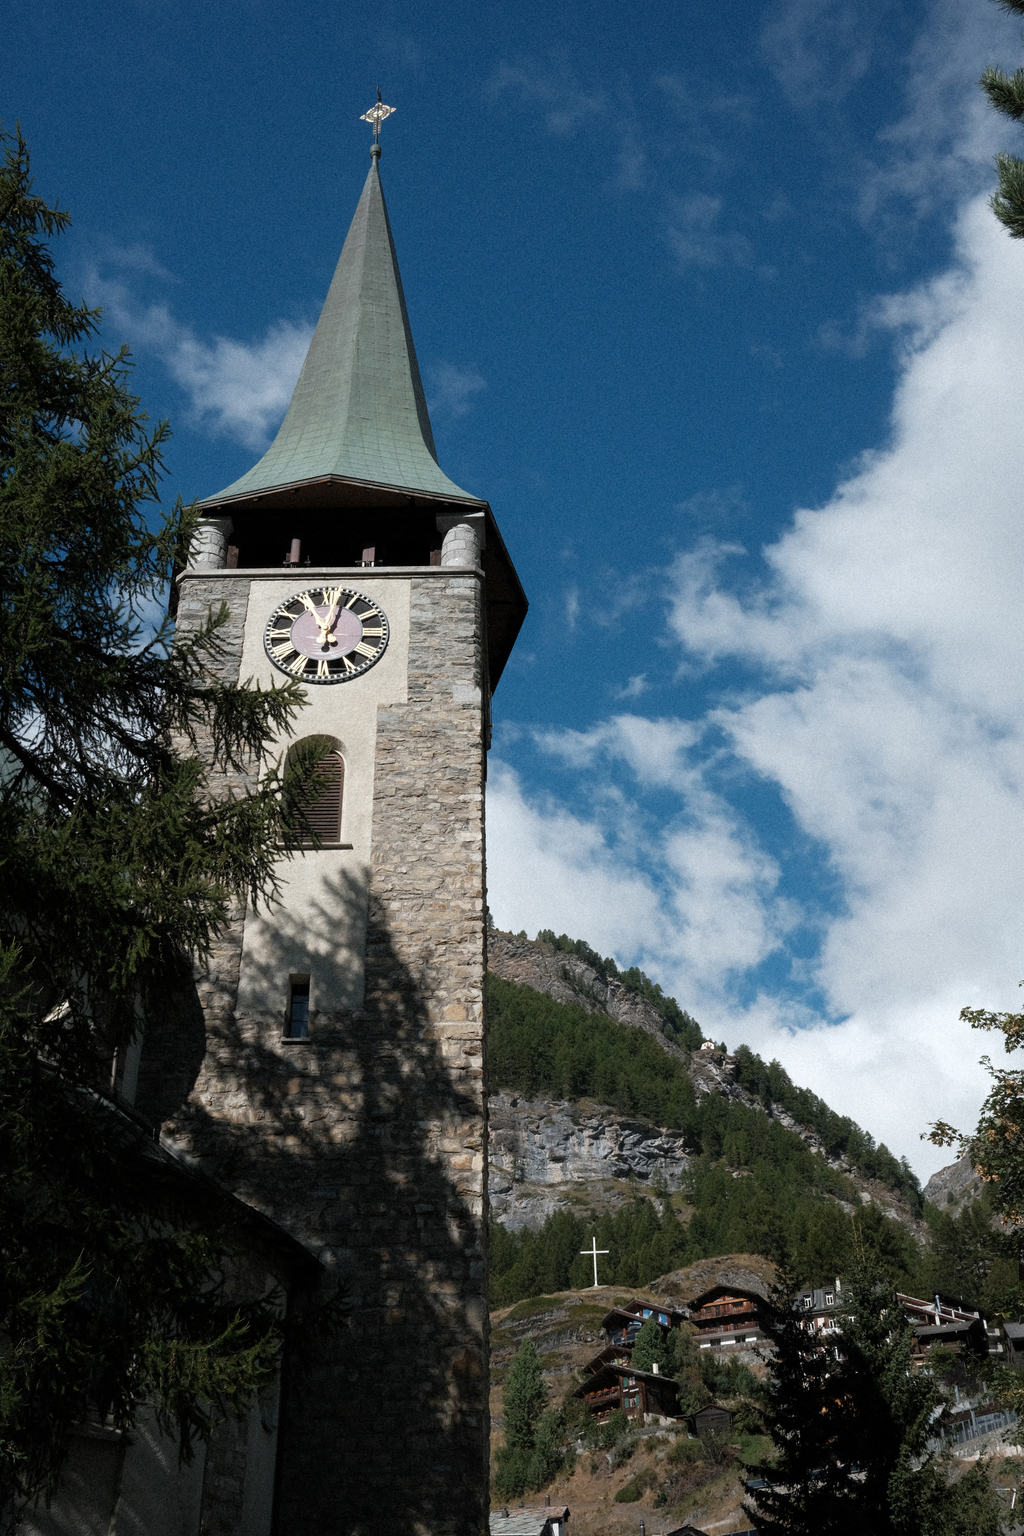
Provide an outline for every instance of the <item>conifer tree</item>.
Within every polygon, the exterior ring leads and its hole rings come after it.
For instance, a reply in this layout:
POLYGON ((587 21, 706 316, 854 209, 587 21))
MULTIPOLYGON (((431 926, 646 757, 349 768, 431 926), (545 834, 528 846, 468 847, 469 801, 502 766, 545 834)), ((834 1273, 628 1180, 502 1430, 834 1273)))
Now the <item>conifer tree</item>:
POLYGON ((756 1469, 766 1485, 747 1512, 767 1536, 913 1536, 998 1536, 998 1502, 981 1469, 954 1483, 942 1462, 927 1451, 927 1443, 941 1424, 942 1393, 933 1376, 912 1370, 913 1332, 887 1281, 866 1270, 844 1285, 840 1339, 823 1340, 809 1330, 795 1307, 792 1275, 784 1275, 775 1294, 775 1311, 765 1329, 775 1348, 768 1388, 768 1423, 775 1447, 775 1457, 756 1469))
POLYGON ((631 1359, 632 1365, 639 1370, 650 1371, 655 1362, 662 1371, 667 1363, 667 1352, 664 1337, 661 1329, 654 1318, 649 1318, 644 1322, 635 1339, 631 1359))
POLYGON ((533 1343, 527 1338, 519 1347, 508 1372, 503 1391, 504 1446, 496 1453, 495 1487, 499 1497, 516 1497, 535 1484, 533 1463, 538 1429, 548 1400, 548 1391, 533 1343))
POLYGON ((152 621, 165 607, 168 575, 195 527, 194 513, 162 517, 156 505, 166 424, 150 427, 128 385, 128 355, 87 354, 99 315, 66 299, 46 241, 65 230, 69 216, 34 194, 25 142, 2 134, 0 174, 0 1338, 0 1513, 53 1488, 75 1424, 90 1410, 125 1430, 146 1397, 187 1455, 218 1412, 241 1411, 272 1375, 280 1341, 274 1304, 234 1295, 226 1279, 234 1240, 228 1208, 210 1183, 169 1179, 145 1132, 115 1106, 111 1078, 153 1001, 189 983, 238 903, 272 900, 276 856, 296 843, 312 782, 315 745, 283 776, 266 755, 301 701, 294 684, 263 693, 218 678, 218 616, 185 645, 172 646, 169 627, 152 621), (248 790, 215 802, 210 771, 231 763, 248 790))
MULTIPOLYGON (((996 157, 1000 188, 992 199, 992 210, 1014 238, 1024 238, 1024 159, 1000 152, 996 157)), ((994 108, 1019 123, 1024 123, 1024 69, 1018 69, 1011 76, 994 67, 987 67, 983 73, 980 83, 994 108)), ((1000 8, 1012 14, 1024 15, 1024 0, 997 0, 1000 8)))

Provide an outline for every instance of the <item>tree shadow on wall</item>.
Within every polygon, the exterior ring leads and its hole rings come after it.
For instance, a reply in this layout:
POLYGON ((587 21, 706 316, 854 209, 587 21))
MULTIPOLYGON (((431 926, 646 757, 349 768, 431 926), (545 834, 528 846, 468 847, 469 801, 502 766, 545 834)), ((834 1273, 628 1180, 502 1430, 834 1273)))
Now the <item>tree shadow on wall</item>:
MULTIPOLYGON (((454 1028, 431 1024, 429 1000, 439 968, 437 953, 425 955, 417 970, 398 956, 380 909, 371 902, 367 927, 365 1003, 356 1013, 317 1009, 306 1041, 282 1040, 283 1014, 269 1006, 259 1017, 235 1016, 230 997, 206 1015, 206 1059, 191 1096, 173 1107, 174 1136, 220 1181, 278 1222, 321 1258, 329 1277, 313 1301, 287 1359, 280 1434, 277 1533, 300 1536, 309 1531, 363 1536, 386 1530, 394 1536, 479 1532, 486 1524, 488 1475, 486 1266, 480 1184, 485 1154, 480 1043, 447 1038, 454 1028)), ((342 871, 326 883, 314 918, 321 931, 361 931, 365 890, 342 871)), ((282 995, 283 948, 293 957, 294 937, 283 914, 280 945, 270 936, 258 958, 264 997, 276 1004, 282 995)), ((182 1018, 182 1042, 194 1061, 194 1024, 182 1018)))

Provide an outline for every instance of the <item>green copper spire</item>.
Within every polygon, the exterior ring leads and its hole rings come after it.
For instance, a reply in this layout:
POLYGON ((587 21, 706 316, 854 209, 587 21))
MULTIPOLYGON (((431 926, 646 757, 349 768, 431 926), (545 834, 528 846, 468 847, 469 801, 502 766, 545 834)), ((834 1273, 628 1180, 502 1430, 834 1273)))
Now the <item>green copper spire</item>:
POLYGON ((438 464, 379 173, 380 145, 373 143, 371 167, 287 413, 269 450, 249 472, 214 497, 203 498, 208 503, 266 493, 275 488, 328 479, 372 485, 449 500, 480 501, 452 483, 438 464))

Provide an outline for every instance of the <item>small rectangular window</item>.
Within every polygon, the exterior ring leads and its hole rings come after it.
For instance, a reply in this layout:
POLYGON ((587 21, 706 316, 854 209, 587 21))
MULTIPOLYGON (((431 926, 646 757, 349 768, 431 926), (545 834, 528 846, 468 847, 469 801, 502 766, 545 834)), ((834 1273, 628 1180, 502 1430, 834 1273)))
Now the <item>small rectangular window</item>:
POLYGON ((310 987, 308 980, 291 982, 286 1033, 288 1038, 297 1039, 307 1039, 309 1032, 309 1009, 310 987))

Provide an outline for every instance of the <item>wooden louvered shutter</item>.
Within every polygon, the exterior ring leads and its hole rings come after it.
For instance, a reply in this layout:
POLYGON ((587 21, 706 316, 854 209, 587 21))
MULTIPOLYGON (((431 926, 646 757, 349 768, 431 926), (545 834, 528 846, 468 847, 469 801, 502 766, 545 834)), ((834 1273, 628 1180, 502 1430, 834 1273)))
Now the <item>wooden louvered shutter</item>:
MULTIPOLYGON (((344 763, 340 754, 335 751, 328 754, 315 765, 320 788, 316 798, 306 807, 306 820, 311 832, 321 844, 337 844, 340 840, 341 819, 344 773, 344 763)), ((314 841, 314 836, 303 839, 311 845, 314 841)))

